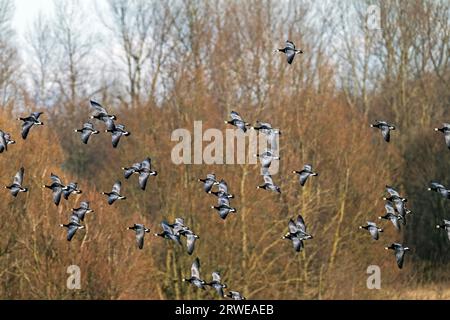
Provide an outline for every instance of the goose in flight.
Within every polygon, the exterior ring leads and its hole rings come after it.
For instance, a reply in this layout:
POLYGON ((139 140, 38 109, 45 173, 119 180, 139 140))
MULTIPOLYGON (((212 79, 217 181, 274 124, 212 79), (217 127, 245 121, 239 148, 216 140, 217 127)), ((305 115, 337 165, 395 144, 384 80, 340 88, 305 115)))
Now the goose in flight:
POLYGON ((200 266, 200 262, 198 257, 197 257, 192 264, 191 269, 191 277, 189 278, 183 278, 183 282, 188 282, 193 285, 201 289, 205 289, 204 284, 205 286, 206 282, 200 278, 200 270, 199 272, 200 266))
POLYGON ((39 117, 44 113, 42 112, 33 112, 27 117, 23 117, 25 118, 20 117, 16 120, 20 120, 23 121, 22 128, 22 138, 25 140, 27 137, 31 128, 34 126, 40 125, 44 125, 44 123, 39 120, 39 117))
POLYGON ((369 231, 370 234, 374 240, 378 240, 379 238, 379 233, 384 231, 383 230, 382 228, 378 228, 376 224, 373 222, 368 221, 366 226, 359 226, 360 229, 364 229, 369 231))
POLYGON ((102 192, 103 195, 107 195, 108 197, 108 204, 111 205, 117 200, 123 200, 127 198, 119 193, 121 192, 121 183, 120 181, 116 181, 113 186, 111 192, 102 192))
POLYGON ((135 224, 131 227, 128 227, 127 229, 136 231, 135 232, 136 240, 137 245, 139 249, 143 249, 144 243, 144 239, 145 233, 149 233, 151 231, 142 224, 135 224))
POLYGON ((230 124, 240 129, 245 133, 247 130, 246 126, 250 126, 250 124, 244 121, 240 115, 237 112, 233 111, 232 110, 230 114, 231 120, 227 121, 225 121, 226 124, 230 124))
POLYGON ((410 248, 406 247, 405 248, 402 244, 396 243, 394 243, 389 246, 384 248, 387 250, 394 250, 394 252, 396 259, 397 264, 400 269, 402 269, 403 265, 405 252, 410 250, 410 248))
POLYGON ((80 220, 77 215, 72 214, 70 218, 70 220, 68 224, 60 224, 60 227, 64 227, 67 228, 67 240, 70 241, 71 241, 77 230, 85 228, 84 226, 80 224, 80 220))
POLYGON ((307 165, 304 165, 303 169, 299 171, 294 170, 293 173, 298 174, 299 174, 299 179, 301 187, 302 186, 304 186, 309 176, 318 176, 318 173, 313 171, 312 170, 312 166, 309 164, 305 164, 307 165))
POLYGON ((114 120, 117 120, 117 117, 114 115, 110 115, 102 105, 96 101, 90 100, 90 104, 94 111, 91 117, 89 118, 94 119, 96 119, 104 122, 106 126, 107 130, 112 130, 114 126, 114 120))
POLYGON ((374 128, 380 129, 383 137, 386 142, 390 142, 390 132, 391 130, 395 130, 395 126, 387 123, 386 121, 375 120, 375 123, 370 125, 373 129, 374 128))
POLYGON ((283 52, 286 56, 288 64, 292 64, 296 54, 302 54, 304 53, 302 50, 296 49, 295 45, 292 41, 288 40, 287 40, 284 48, 277 49, 273 52, 283 52))
POLYGON ((80 132, 82 141, 85 144, 87 144, 89 139, 91 135, 98 134, 99 134, 99 131, 94 129, 94 127, 92 123, 88 122, 86 123, 84 123, 82 128, 81 129, 77 129, 73 130, 76 132, 80 132))
POLYGON ((9 189, 12 195, 12 196, 16 197, 17 196, 19 192, 27 192, 28 190, 29 189, 22 186, 24 174, 24 169, 25 168, 21 167, 14 177, 13 182, 11 185, 7 186, 4 187, 8 189, 9 189))
POLYGON ((450 124, 446 123, 443 123, 443 127, 441 128, 435 128, 435 131, 438 131, 443 133, 444 135, 445 142, 448 148, 450 149, 450 124))

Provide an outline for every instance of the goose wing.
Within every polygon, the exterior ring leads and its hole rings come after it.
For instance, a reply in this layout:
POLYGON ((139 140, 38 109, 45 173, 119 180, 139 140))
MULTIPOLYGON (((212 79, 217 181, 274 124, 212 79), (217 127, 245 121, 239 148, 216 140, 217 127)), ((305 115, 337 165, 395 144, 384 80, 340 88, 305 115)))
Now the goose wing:
POLYGON ((146 185, 150 175, 148 172, 143 172, 139 174, 139 180, 138 178, 139 185, 142 190, 144 190, 146 189, 146 185))
POLYGON ((92 108, 93 107, 96 115, 103 114, 107 115, 107 111, 106 110, 100 103, 96 102, 97 101, 90 100, 90 104, 92 108))
POLYGON ((228 193, 228 187, 226 181, 222 179, 219 183, 218 186, 218 190, 224 192, 224 193, 228 193))
POLYGON ((30 114, 32 115, 30 116, 36 120, 40 119, 38 118, 44 113, 42 112, 33 112, 30 114))
POLYGON ((396 247, 395 250, 396 261, 399 268, 401 269, 403 266, 404 259, 404 255, 405 251, 404 251, 403 247, 396 247))
POLYGON ((6 141, 4 132, 0 130, 0 153, 4 151, 5 150, 7 150, 7 143, 6 141))
POLYGON ((221 282, 221 277, 219 273, 217 272, 212 272, 212 280, 219 283, 221 282))
POLYGON ((272 175, 264 175, 263 178, 265 183, 271 185, 273 185, 273 180, 271 176, 272 175))
POLYGON ((52 183, 60 185, 63 185, 61 179, 56 175, 52 173, 51 172, 51 176, 50 177, 52 181, 52 183))
POLYGON ((200 267, 200 262, 198 256, 194 261, 191 267, 191 276, 194 278, 200 279, 200 275, 199 271, 200 267))
POLYGON ((381 132, 383 137, 386 142, 389 142, 390 140, 390 131, 389 127, 385 126, 382 126, 381 128, 381 132))
POLYGON ((30 130, 34 123, 30 121, 25 121, 22 125, 22 132, 21 132, 23 140, 24 139, 26 139, 28 135, 30 130))
POLYGON ((296 252, 300 252, 302 250, 303 246, 303 241, 301 240, 297 237, 293 237, 292 240, 293 245, 294 249, 296 252))
POLYGON ((78 226, 74 224, 70 224, 69 228, 68 226, 67 235, 67 240, 70 241, 71 241, 75 234, 78 229, 78 226))
POLYGON ((243 120, 240 115, 236 112, 235 111, 231 111, 230 115, 231 119, 236 120, 243 122, 243 120))
POLYGON ((296 221, 296 225, 299 230, 305 233, 306 233, 306 225, 302 216, 300 215, 299 214, 296 221))
POLYGON ((291 218, 288 223, 288 227, 290 235, 291 234, 296 234, 298 232, 298 228, 297 226, 291 218))
POLYGON ((143 249, 144 243, 145 230, 143 226, 138 224, 134 225, 138 228, 135 229, 136 235, 136 242, 138 246, 139 249, 143 249))
POLYGON ((195 244, 196 238, 194 234, 187 234, 187 252, 190 256, 192 254, 195 248, 195 244))
POLYGON ((23 182, 24 170, 24 169, 25 168, 21 167, 14 177, 13 182, 13 184, 15 184, 19 186, 21 186, 23 182))
POLYGON ((369 229, 368 227, 369 232, 374 240, 378 240, 379 238, 379 232, 377 227, 373 225, 370 225, 369 223, 369 229))
POLYGON ((61 187, 57 187, 53 188, 53 202, 58 206, 60 202, 61 199, 62 189, 61 187))
POLYGON ((306 171, 302 170, 300 174, 299 173, 299 177, 300 185, 303 186, 304 186, 307 180, 310 175, 310 173, 306 171))
POLYGON ((112 189, 112 193, 115 193, 120 194, 121 190, 121 181, 116 181, 113 186, 112 189))
POLYGON ((122 132, 120 131, 113 131, 112 136, 112 144, 114 148, 118 148, 117 147, 120 141, 121 135, 122 137, 122 132))

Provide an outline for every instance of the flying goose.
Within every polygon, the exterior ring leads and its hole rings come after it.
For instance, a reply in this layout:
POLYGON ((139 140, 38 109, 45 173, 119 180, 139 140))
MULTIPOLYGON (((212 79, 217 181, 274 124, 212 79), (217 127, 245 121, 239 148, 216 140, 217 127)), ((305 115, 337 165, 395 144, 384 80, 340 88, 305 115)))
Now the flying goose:
POLYGON ((137 245, 139 249, 143 249, 144 243, 144 239, 145 233, 149 233, 151 231, 142 224, 135 224, 131 227, 128 227, 129 230, 134 230, 136 235, 136 239, 137 245))
POLYGON ((190 229, 186 226, 183 218, 176 218, 173 224, 168 224, 168 226, 172 228, 175 234, 183 235, 184 232, 189 230, 190 229))
POLYGON ((447 235, 450 241, 450 220, 443 219, 443 223, 440 225, 436 225, 436 228, 440 229, 438 228, 444 229, 447 233, 447 235))
POLYGON ((2 151, 7 151, 8 146, 9 144, 13 144, 16 142, 13 140, 11 140, 11 138, 9 134, 4 132, 1 129, 0 132, 0 153, 4 152, 2 151))
POLYGON ((306 164, 301 171, 298 171, 294 170, 293 173, 298 174, 299 174, 299 179, 301 187, 302 186, 304 186, 309 176, 318 176, 318 173, 312 171, 312 167, 310 164, 306 164))
POLYGON ((438 193, 443 197, 449 199, 450 197, 450 192, 446 187, 439 183, 435 182, 430 182, 430 186, 428 189, 428 191, 434 191, 438 193))
POLYGON ((195 234, 195 233, 188 229, 180 232, 180 234, 186 237, 187 241, 186 240, 187 249, 187 253, 191 256, 195 248, 195 243, 198 238, 199 240, 199 236, 195 234))
POLYGON ((296 221, 290 219, 288 223, 288 232, 281 238, 284 239, 291 240, 295 251, 300 252, 304 246, 303 240, 308 240, 314 237, 306 232, 306 225, 302 216, 298 214, 296 221))
POLYGON ((389 142, 390 140, 390 132, 391 130, 395 130, 395 126, 392 125, 387 123, 386 121, 375 120, 375 123, 370 125, 372 128, 376 128, 380 129, 383 137, 386 142, 389 142))
POLYGON ((33 125, 43 125, 44 123, 40 121, 39 120, 40 115, 44 113, 42 112, 33 112, 27 117, 24 118, 20 117, 16 119, 19 120, 23 121, 22 128, 22 138, 25 140, 27 137, 30 130, 33 125))
POLYGON ((213 182, 215 183, 213 184, 218 186, 218 191, 216 192, 214 192, 210 190, 208 193, 216 195, 218 197, 234 198, 234 195, 228 193, 228 186, 225 180, 221 179, 221 181, 219 182, 213 182))
POLYGON ((450 149, 450 124, 446 123, 443 123, 443 127, 441 128, 435 128, 435 131, 439 131, 443 133, 444 135, 445 142, 448 148, 450 149))
POLYGON ((303 51, 301 50, 296 49, 296 48, 293 42, 289 40, 286 40, 286 43, 284 48, 282 48, 274 50, 274 52, 283 52, 286 56, 288 64, 292 64, 293 61, 296 54, 303 54, 303 51))
MULTIPOLYGON (((391 195, 388 197, 383 197, 383 200, 388 201, 392 201, 394 204, 397 211, 399 215, 405 218, 406 213, 410 213, 411 211, 406 209, 405 204, 405 202, 408 202, 406 198, 401 197, 397 190, 396 189, 390 186, 386 185, 386 191, 391 195)), ((405 219, 402 221, 404 225, 406 221, 405 219)))
POLYGON ((71 241, 77 230, 85 228, 84 226, 80 224, 80 221, 77 215, 72 214, 70 218, 70 222, 67 224, 60 224, 60 227, 64 227, 68 229, 67 232, 67 240, 70 241, 71 241))
POLYGON ((141 163, 134 163, 132 166, 128 167, 122 167, 122 170, 124 170, 124 175, 125 179, 129 179, 133 174, 139 174, 141 167, 141 163))
POLYGON ((157 171, 153 170, 152 171, 152 167, 151 158, 148 157, 142 161, 140 165, 139 174, 139 178, 138 178, 140 189, 145 190, 147 182, 150 176, 157 176, 157 171))
POLYGON ((119 193, 121 192, 121 183, 120 181, 116 181, 114 184, 110 193, 106 192, 102 192, 103 195, 107 195, 108 197, 108 204, 111 205, 117 200, 123 200, 127 198, 119 193))
POLYGON ((183 278, 182 282, 183 281, 192 284, 201 289, 205 289, 204 284, 205 286, 206 282, 200 278, 200 270, 199 272, 200 266, 200 262, 198 256, 194 261, 191 267, 191 277, 189 278, 183 278))
POLYGON ((225 121, 226 124, 230 124, 240 129, 245 133, 247 130, 246 126, 249 126, 250 124, 244 121, 238 113, 232 110, 230 114, 231 120, 227 121, 225 121))
POLYGON ((403 225, 405 222, 404 218, 396 213, 393 204, 389 201, 388 200, 385 204, 386 215, 378 217, 379 219, 383 219, 390 220, 394 226, 397 230, 400 230, 400 225, 399 220, 401 220, 403 225))
POLYGON ((163 228, 163 232, 159 233, 155 233, 154 236, 157 236, 174 241, 175 242, 179 245, 182 245, 179 234, 176 234, 174 231, 167 222, 163 221, 161 224, 162 228, 163 228))
POLYGON ((125 130, 125 126, 121 124, 117 124, 116 126, 114 123, 110 129, 106 129, 105 132, 108 132, 112 133, 112 142, 113 148, 117 148, 118 145, 121 137, 124 136, 129 136, 131 133, 125 130))
POLYGON ((274 184, 271 175, 267 174, 265 174, 264 176, 263 174, 264 184, 262 185, 257 186, 257 189, 262 189, 271 191, 279 193, 281 193, 281 191, 280 187, 274 184))
POLYGON ((280 157, 275 155, 273 151, 271 150, 265 150, 263 153, 259 154, 255 154, 254 156, 259 158, 260 160, 261 166, 265 169, 269 168, 273 160, 280 160, 280 157))
POLYGON ((25 168, 21 167, 14 177, 13 182, 11 185, 7 186, 4 187, 8 189, 9 189, 12 195, 12 196, 16 197, 17 196, 19 192, 27 192, 28 190, 29 189, 22 186, 24 173, 24 169, 25 168))
POLYGON ((383 232, 383 230, 382 228, 378 228, 376 224, 373 222, 368 221, 366 226, 359 226, 360 229, 364 229, 369 231, 370 234, 374 240, 378 240, 379 238, 379 232, 383 232))
POLYGON ((279 129, 274 129, 270 123, 262 122, 261 122, 257 120, 256 123, 256 125, 251 127, 251 129, 253 129, 265 134, 268 135, 273 133, 274 134, 280 134, 281 136, 281 133, 279 129))
POLYGON ((229 213, 235 213, 236 211, 236 209, 232 207, 225 203, 226 202, 225 199, 227 198, 219 198, 219 202, 220 202, 218 206, 211 206, 211 208, 216 209, 222 219, 226 219, 229 213))
POLYGON ((216 181, 217 183, 216 177, 214 173, 210 173, 212 174, 207 174, 205 179, 199 178, 198 181, 203 183, 204 191, 208 193, 210 192, 212 188, 214 185, 216 181))
POLYGON ((47 188, 52 190, 53 194, 53 202, 58 206, 60 202, 61 198, 61 195, 63 191, 69 189, 63 184, 58 176, 52 173, 51 174, 52 185, 43 185, 43 188, 47 188))
POLYGON ((402 269, 404 260, 404 256, 405 252, 411 250, 407 247, 405 247, 401 244, 397 243, 394 243, 389 246, 384 248, 387 250, 392 249, 390 250, 394 250, 394 252, 396 259, 397 264, 400 269, 402 269))
POLYGON ((117 119, 115 115, 110 115, 103 106, 102 106, 97 102, 90 100, 90 104, 93 109, 94 107, 94 111, 91 117, 91 119, 96 119, 104 122, 108 130, 112 130, 114 126, 114 121, 112 121, 117 119))
POLYGON ((78 184, 75 182, 70 182, 66 187, 65 191, 64 189, 63 191, 63 195, 66 200, 68 200, 70 195, 73 194, 81 194, 82 192, 82 190, 78 189, 78 184))
POLYGON ((89 207, 90 203, 87 201, 82 201, 79 208, 73 208, 72 210, 73 214, 77 215, 81 221, 84 221, 84 218, 87 213, 92 213, 95 211, 89 207))
POLYGON ((94 129, 94 127, 92 123, 88 122, 83 124, 83 128, 81 129, 75 129, 74 132, 78 132, 82 133, 81 136, 82 142, 85 144, 87 144, 89 139, 91 135, 95 134, 99 134, 99 131, 94 129))
POLYGON ((229 291, 229 293, 225 296, 231 298, 234 300, 243 300, 247 299, 238 292, 236 291, 229 291))
POLYGON ((204 284, 213 287, 219 295, 221 297, 226 297, 228 296, 224 295, 223 289, 228 287, 227 286, 226 284, 221 282, 221 277, 219 272, 215 271, 216 272, 212 272, 212 281, 208 283, 206 283, 204 284))

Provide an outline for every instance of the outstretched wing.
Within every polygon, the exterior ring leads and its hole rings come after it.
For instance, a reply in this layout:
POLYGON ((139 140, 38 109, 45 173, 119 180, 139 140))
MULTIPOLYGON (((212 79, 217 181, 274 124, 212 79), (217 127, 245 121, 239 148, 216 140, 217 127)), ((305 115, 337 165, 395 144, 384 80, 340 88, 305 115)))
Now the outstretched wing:
POLYGON ((297 228, 303 232, 306 232, 306 225, 302 216, 300 215, 298 215, 296 222, 296 224, 297 228))
POLYGON ((112 134, 112 144, 115 149, 118 146, 120 139, 122 135, 122 132, 118 131, 114 131, 112 134))
POLYGON ((300 185, 303 186, 304 186, 307 180, 310 175, 310 173, 305 171, 302 171, 299 176, 300 185))
POLYGON ((389 127, 385 126, 382 126, 381 130, 382 134, 383 137, 386 142, 389 142, 390 140, 390 131, 389 127))
POLYGON ((295 234, 299 231, 298 230, 297 226, 292 219, 290 219, 288 223, 288 225, 289 233, 294 234, 295 234))
POLYGON ((218 186, 218 190, 224 192, 224 193, 228 193, 228 187, 226 181, 222 179, 219 183, 218 186))
POLYGON ((146 185, 149 177, 149 173, 147 172, 143 172, 139 174, 139 185, 142 190, 144 190, 146 189, 146 185))
POLYGON ((121 190, 121 181, 116 181, 113 186, 112 188, 112 192, 115 193, 120 194, 121 190))
POLYGON ((107 114, 106 109, 102 107, 99 103, 92 100, 90 100, 90 105, 95 109, 95 113, 98 115, 99 114, 107 114))
POLYGON ((53 199, 54 203, 58 206, 60 202, 61 199, 62 189, 61 187, 57 187, 53 189, 53 199))
POLYGON ((243 120, 240 115, 236 112, 235 111, 231 111, 230 115, 231 119, 236 120, 242 121, 243 123, 243 120))
POLYGON ((89 139, 91 135, 91 132, 87 130, 83 130, 81 135, 81 139, 84 144, 87 144, 89 139))
POLYGON ((273 180, 271 176, 269 175, 264 175, 263 178, 264 178, 264 182, 267 184, 273 185, 273 180))
POLYGON ((219 273, 217 272, 212 272, 212 277, 213 281, 219 282, 219 283, 221 282, 221 278, 219 273))
POLYGON ((300 252, 303 247, 303 241, 296 237, 294 237, 292 238, 293 246, 296 252, 300 252))
POLYGON ((15 184, 21 186, 23 182, 24 169, 25 168, 21 167, 14 177, 13 184, 15 184))
POLYGON ((403 265, 404 259, 404 253, 405 253, 403 249, 396 249, 395 252, 396 259, 398 267, 401 269, 403 265))
POLYGON ((67 231, 67 240, 70 241, 71 241, 76 232, 78 228, 78 227, 74 225, 70 225, 67 231))
POLYGON ((136 229, 136 241, 139 249, 143 249, 144 244, 144 240, 145 230, 143 227, 139 227, 137 228, 136 229))
POLYGON ((5 150, 7 150, 7 143, 6 141, 4 132, 0 130, 0 153, 4 151, 5 150))
POLYGON ((191 267, 191 276, 199 279, 200 277, 199 268, 200 270, 200 262, 198 258, 198 256, 194 261, 191 267))
POLYGON ((141 164, 141 168, 144 169, 151 170, 151 158, 148 157, 142 161, 141 164))
POLYGON ((188 234, 187 237, 187 252, 190 256, 193 253, 195 246, 196 237, 192 234, 188 234))
POLYGON ((51 177, 52 182, 57 184, 62 185, 62 183, 59 177, 56 175, 52 173, 51 174, 50 179, 51 177))
POLYGON ((30 130, 33 125, 33 122, 29 121, 25 121, 22 126, 22 138, 25 139, 26 139, 30 130))

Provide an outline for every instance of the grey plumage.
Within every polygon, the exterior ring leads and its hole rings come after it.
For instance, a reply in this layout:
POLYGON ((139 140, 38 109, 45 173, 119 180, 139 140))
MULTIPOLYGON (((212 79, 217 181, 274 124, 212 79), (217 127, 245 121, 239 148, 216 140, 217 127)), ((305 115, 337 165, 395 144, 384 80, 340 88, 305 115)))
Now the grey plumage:
POLYGON ((51 174, 52 185, 44 185, 43 187, 47 188, 52 190, 53 198, 53 202, 58 206, 60 202, 63 190, 67 190, 67 186, 64 185, 61 180, 58 176, 52 173, 51 174))
POLYGON ((83 229, 84 227, 85 226, 81 225, 80 221, 77 215, 73 214, 72 214, 70 218, 70 220, 68 224, 62 224, 59 226, 67 228, 67 240, 70 242, 78 229, 83 229))
POLYGON ((121 192, 121 183, 120 181, 116 181, 113 186, 111 192, 103 192, 101 193, 108 196, 108 204, 111 205, 117 200, 123 200, 127 198, 119 193, 121 192))
POLYGON ((372 126, 370 127, 380 129, 384 140, 387 142, 391 141, 390 140, 390 132, 391 130, 395 130, 395 126, 394 126, 390 124, 385 121, 375 120, 375 123, 370 125, 372 126))
POLYGON ((271 176, 272 175, 266 174, 264 176, 263 174, 264 184, 262 185, 257 186, 258 189, 262 189, 271 191, 279 193, 281 193, 281 190, 279 186, 275 185, 271 176))
POLYGON ((443 123, 443 127, 441 128, 435 128, 435 131, 439 131, 443 133, 444 135, 445 142, 448 148, 450 149, 450 124, 446 123, 443 123))
POLYGON ((143 249, 145 233, 149 233, 151 231, 142 224, 135 224, 131 227, 128 227, 128 229, 136 231, 135 232, 136 242, 139 249, 143 249))
POLYGON ((114 121, 112 121, 117 119, 115 115, 113 115, 109 114, 103 106, 99 103, 95 101, 91 100, 90 99, 90 104, 94 111, 91 117, 91 119, 96 119, 101 121, 105 123, 107 131, 108 130, 113 130, 114 128, 114 121))
POLYGON ((389 201, 388 200, 385 204, 385 207, 386 213, 384 216, 380 216, 379 219, 383 219, 390 220, 394 226, 397 230, 400 230, 400 225, 399 221, 402 221, 402 224, 405 224, 404 221, 403 217, 397 214, 394 208, 392 203, 389 201))
POLYGON ((301 50, 296 49, 296 48, 293 42, 289 40, 286 40, 285 47, 280 49, 275 50, 281 52, 283 52, 286 56, 286 57, 288 64, 292 64, 296 54, 301 54, 304 52, 301 50))
POLYGON ((66 200, 68 200, 69 196, 72 194, 81 194, 82 192, 82 190, 78 189, 78 184, 75 182, 70 182, 66 187, 65 191, 64 189, 63 191, 63 195, 66 200))
POLYGON ((43 125, 44 123, 39 120, 39 118, 43 112, 33 112, 27 117, 23 117, 25 118, 20 117, 17 119, 23 121, 22 128, 22 138, 25 140, 27 137, 31 128, 36 125, 43 125))
POLYGON ((402 269, 404 261, 404 256, 405 252, 411 250, 407 247, 405 247, 401 244, 397 243, 394 243, 389 246, 384 248, 387 250, 394 250, 394 256, 395 254, 397 264, 400 269, 402 269))
POLYGON ((221 282, 221 277, 219 272, 215 271, 216 272, 212 272, 212 281, 208 283, 205 284, 212 287, 216 290, 216 291, 220 297, 225 297, 223 289, 228 287, 227 286, 226 284, 221 282))
POLYGON ((318 173, 313 171, 312 168, 313 167, 309 164, 305 164, 307 165, 304 165, 303 169, 299 171, 293 171, 293 173, 299 174, 299 179, 301 187, 302 186, 304 186, 309 176, 318 176, 318 173))
POLYGON ((229 292, 226 296, 234 300, 245 300, 246 298, 239 293, 240 292, 234 291, 229 291, 229 292))
POLYGON ((235 126, 240 129, 245 133, 247 131, 247 127, 245 126, 249 126, 249 123, 245 122, 242 118, 237 112, 233 111, 232 110, 230 114, 231 120, 227 121, 224 122, 226 123, 235 126))
POLYGON ((24 169, 22 166, 13 178, 13 182, 11 185, 7 186, 4 187, 8 189, 9 189, 11 194, 15 197, 17 196, 19 192, 27 192, 28 190, 29 189, 22 186, 23 182, 24 173, 24 169))
POLYGON ((198 256, 194 261, 191 267, 191 277, 189 278, 185 278, 182 280, 188 282, 201 289, 205 289, 204 284, 205 286, 206 282, 200 278, 200 262, 198 256))
POLYGON ((450 191, 443 185, 439 183, 435 182, 430 182, 430 187, 427 189, 430 191, 434 191, 438 193, 443 197, 447 199, 450 199, 450 191))
POLYGON ((208 193, 208 191, 209 193, 217 181, 214 173, 210 173, 212 174, 207 174, 205 179, 200 178, 197 180, 203 183, 203 185, 204 191, 208 193))
POLYGON ((155 233, 154 235, 157 236, 174 241, 176 243, 181 246, 182 244, 180 239, 180 235, 174 232, 174 231, 169 224, 165 221, 164 220, 161 224, 162 228, 163 228, 163 232, 159 233, 155 233))
POLYGON ((80 220, 83 221, 84 221, 85 216, 87 213, 91 213, 95 211, 91 209, 89 205, 90 205, 89 202, 85 201, 84 201, 80 203, 80 206, 81 207, 72 209, 73 214, 77 215, 80 220))
POLYGON ((82 128, 81 129, 77 129, 73 130, 76 132, 80 132, 81 134, 81 139, 84 144, 87 144, 91 135, 97 134, 100 132, 97 130, 95 130, 93 124, 89 122, 85 123, 84 123, 82 128))
POLYGON ((229 213, 233 213, 236 212, 236 209, 225 203, 228 199, 223 198, 219 198, 219 200, 220 204, 217 206, 212 206, 211 208, 215 209, 218 211, 219 215, 222 219, 226 219, 229 213))
POLYGON ((125 130, 125 126, 121 124, 113 124, 111 128, 107 129, 106 132, 110 132, 112 135, 112 142, 113 148, 117 148, 118 145, 121 137, 124 136, 129 136, 130 134, 130 132, 125 130))
POLYGON ((374 240, 378 240, 379 238, 379 233, 384 231, 383 230, 382 228, 378 228, 376 224, 373 222, 368 221, 367 224, 367 225, 358 227, 361 229, 365 229, 368 230, 371 236, 374 240))

